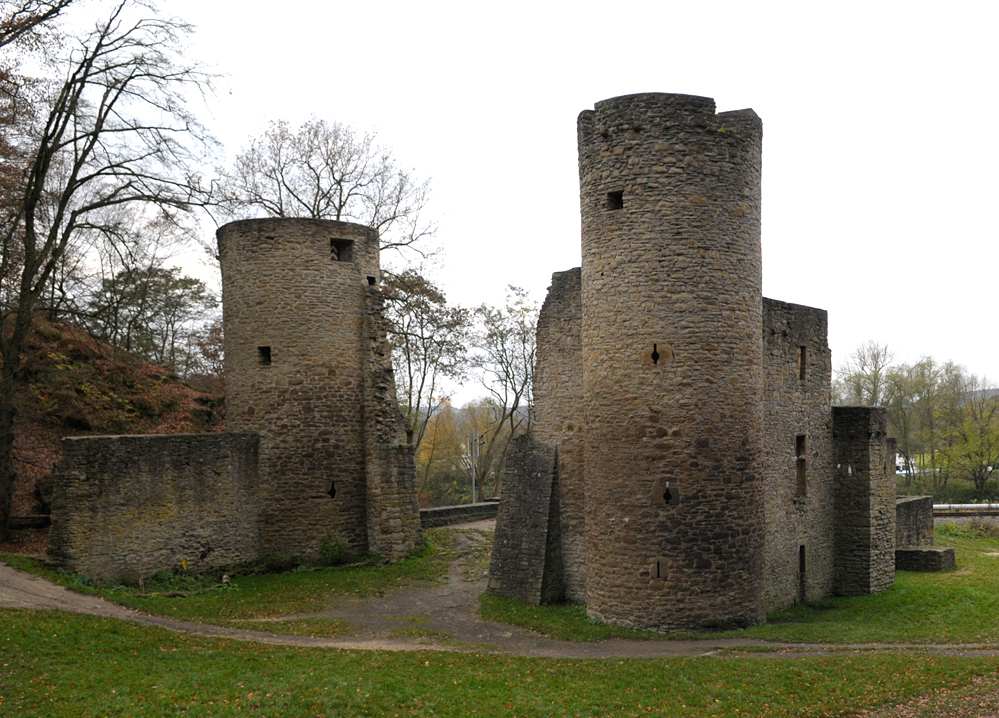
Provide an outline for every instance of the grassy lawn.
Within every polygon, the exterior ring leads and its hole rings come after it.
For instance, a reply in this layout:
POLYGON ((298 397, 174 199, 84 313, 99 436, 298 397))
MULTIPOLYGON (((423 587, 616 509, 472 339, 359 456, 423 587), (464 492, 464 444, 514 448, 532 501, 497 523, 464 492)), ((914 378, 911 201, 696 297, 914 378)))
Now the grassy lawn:
MULTIPOLYGON (((999 538, 975 536, 937 530, 936 545, 955 547, 958 570, 942 573, 897 572, 895 588, 870 596, 831 599, 816 605, 803 605, 768 617, 768 623, 748 629, 716 634, 711 636, 756 638, 782 642, 828 643, 958 643, 999 642, 999 538)), ((503 621, 566 640, 589 641, 615 637, 636 639, 663 640, 664 636, 655 633, 601 625, 589 620, 581 606, 528 606, 486 594, 481 600, 480 612, 486 619, 503 621)))
MULTIPOLYGON (((574 660, 428 652, 398 653, 279 647, 185 635, 108 619, 48 612, 0 610, 0 716, 325 716, 847 716, 930 696, 924 707, 948 700, 974 706, 986 692, 999 690, 999 658, 934 656, 917 651, 841 654, 790 659, 764 651, 718 657, 655 659, 574 660)), ((950 534, 937 536, 938 544, 956 546, 959 570, 944 574, 899 574, 895 589, 877 596, 829 601, 824 608, 802 607, 774 616, 770 625, 719 635, 763 638, 778 641, 866 642, 999 642, 999 549, 999 539, 950 534)), ((180 618, 275 631, 338 636, 350 627, 306 617, 277 622, 259 620, 320 609, 342 595, 371 595, 411 582, 439 580, 456 549, 452 532, 433 531, 425 554, 393 567, 366 566, 237 577, 229 589, 206 584, 201 592, 182 598, 138 594, 134 589, 84 587, 127 605, 180 618)), ((482 613, 573 640, 595 640, 608 637, 665 637, 590 623, 580 607, 526 607, 486 596, 482 613)), ((397 629, 403 635, 449 644, 449 636, 425 627, 420 616, 411 616, 411 626, 397 629)), ((60 581, 73 584, 75 578, 62 574, 60 581)), ((4 562, 25 562, 5 555, 4 562)))
POLYGON ((955 691, 982 676, 989 686, 999 684, 999 660, 898 654, 839 656, 790 660, 770 657, 666 659, 565 660, 422 652, 396 653, 285 648, 188 636, 108 619, 44 612, 0 611, 0 716, 36 717, 257 715, 262 716, 648 716, 849 716, 865 709, 903 702, 925 694, 955 691))

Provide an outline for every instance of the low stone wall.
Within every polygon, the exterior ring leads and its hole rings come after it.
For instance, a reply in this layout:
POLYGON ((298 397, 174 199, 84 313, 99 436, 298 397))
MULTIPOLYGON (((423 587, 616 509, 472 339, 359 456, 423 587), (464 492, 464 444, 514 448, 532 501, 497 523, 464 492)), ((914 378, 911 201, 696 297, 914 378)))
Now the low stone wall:
POLYGON ((479 503, 462 505, 430 508, 420 510, 421 528, 425 529, 483 520, 493 519, 497 518, 498 506, 498 501, 489 501, 479 503))
POLYGON ((920 547, 933 545, 933 530, 934 524, 933 501, 932 496, 900 496, 896 502, 896 536, 895 543, 896 547, 920 547))
POLYGON ((953 569, 956 565, 954 548, 944 547, 924 546, 922 547, 915 547, 897 548, 895 552, 896 570, 920 572, 933 572, 953 569))
POLYGON ((257 464, 258 436, 251 434, 200 434, 190 435, 77 437, 62 440, 62 457, 55 470, 49 553, 57 564, 101 582, 133 583, 158 571, 176 569, 186 565, 187 570, 198 571, 259 560, 259 507, 257 493, 257 464))

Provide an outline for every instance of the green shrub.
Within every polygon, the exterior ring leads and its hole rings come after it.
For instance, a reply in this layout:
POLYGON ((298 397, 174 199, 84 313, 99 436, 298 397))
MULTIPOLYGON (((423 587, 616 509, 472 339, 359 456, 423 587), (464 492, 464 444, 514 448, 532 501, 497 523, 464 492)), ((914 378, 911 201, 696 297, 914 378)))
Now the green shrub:
POLYGON ((343 538, 335 534, 328 534, 321 539, 319 550, 319 561, 321 565, 328 566, 335 566, 342 565, 348 562, 351 556, 348 544, 343 538))

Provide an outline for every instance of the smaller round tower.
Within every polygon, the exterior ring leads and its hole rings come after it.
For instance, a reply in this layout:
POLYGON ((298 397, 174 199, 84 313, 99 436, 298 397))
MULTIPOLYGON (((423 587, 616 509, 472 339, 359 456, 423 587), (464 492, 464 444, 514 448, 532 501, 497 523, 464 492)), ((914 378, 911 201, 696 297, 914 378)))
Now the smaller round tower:
POLYGON ((222 226, 217 233, 223 280, 227 430, 258 433, 260 438, 261 553, 314 555, 323 537, 333 533, 347 540, 353 550, 404 554, 420 546, 419 526, 412 467, 405 472, 405 459, 412 466, 411 446, 406 454, 401 422, 384 420, 384 416, 398 417, 376 403, 395 400, 381 395, 394 391, 383 335, 372 310, 380 276, 378 233, 366 226, 332 221, 281 218, 238 221, 222 226), (395 502, 409 525, 408 537, 397 537, 387 551, 372 536, 385 512, 372 498, 395 502), (393 497, 372 473, 373 463, 382 468, 399 458, 403 471, 392 469, 393 497))

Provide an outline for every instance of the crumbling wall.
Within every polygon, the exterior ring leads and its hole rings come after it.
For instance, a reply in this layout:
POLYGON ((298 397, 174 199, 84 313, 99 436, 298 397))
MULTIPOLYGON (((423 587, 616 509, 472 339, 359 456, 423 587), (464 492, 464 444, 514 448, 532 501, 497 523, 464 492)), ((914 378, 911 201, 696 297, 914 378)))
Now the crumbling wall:
POLYGON ((490 565, 488 589, 498 595, 536 605, 561 601, 565 596, 565 590, 562 554, 557 463, 555 449, 538 441, 529 433, 513 440, 508 451, 490 565))
POLYGON ((836 498, 836 592, 842 595, 864 595, 884 590, 894 585, 896 483, 894 474, 896 442, 887 436, 887 411, 882 407, 866 407, 850 406, 832 408, 835 461, 836 498))
MULTIPOLYGON (((585 525, 586 513, 583 469, 584 417, 581 407, 583 392, 581 335, 582 327, 581 286, 581 269, 574 269, 555 273, 539 315, 537 327, 537 360, 533 388, 535 419, 532 431, 539 442, 558 449, 559 496, 562 546, 566 598, 572 602, 586 603, 585 525)), ((504 494, 513 489, 504 483, 504 494)))
POLYGON ((257 436, 241 434, 200 434, 192 435, 76 437, 62 440, 62 455, 55 472, 49 554, 67 570, 79 572, 97 581, 133 583, 162 570, 177 570, 185 563, 189 571, 200 571, 256 561, 259 557, 259 504, 257 476, 257 436))
POLYGON ((896 547, 920 547, 933 546, 934 538, 933 496, 899 496, 896 502, 896 526, 895 543, 896 547))
POLYGON ((366 386, 365 397, 366 495, 368 551, 393 561, 402 559, 424 546, 417 491, 417 482, 413 446, 405 442, 405 432, 398 402, 383 310, 383 294, 372 284, 366 288, 365 326, 368 345, 365 370, 366 386))
POLYGON ((764 452, 767 503, 766 518, 767 611, 773 612, 804 601, 813 601, 832 594, 835 578, 834 562, 835 530, 832 430, 830 409, 831 357, 827 342, 827 313, 823 310, 764 298, 765 433, 764 452))

